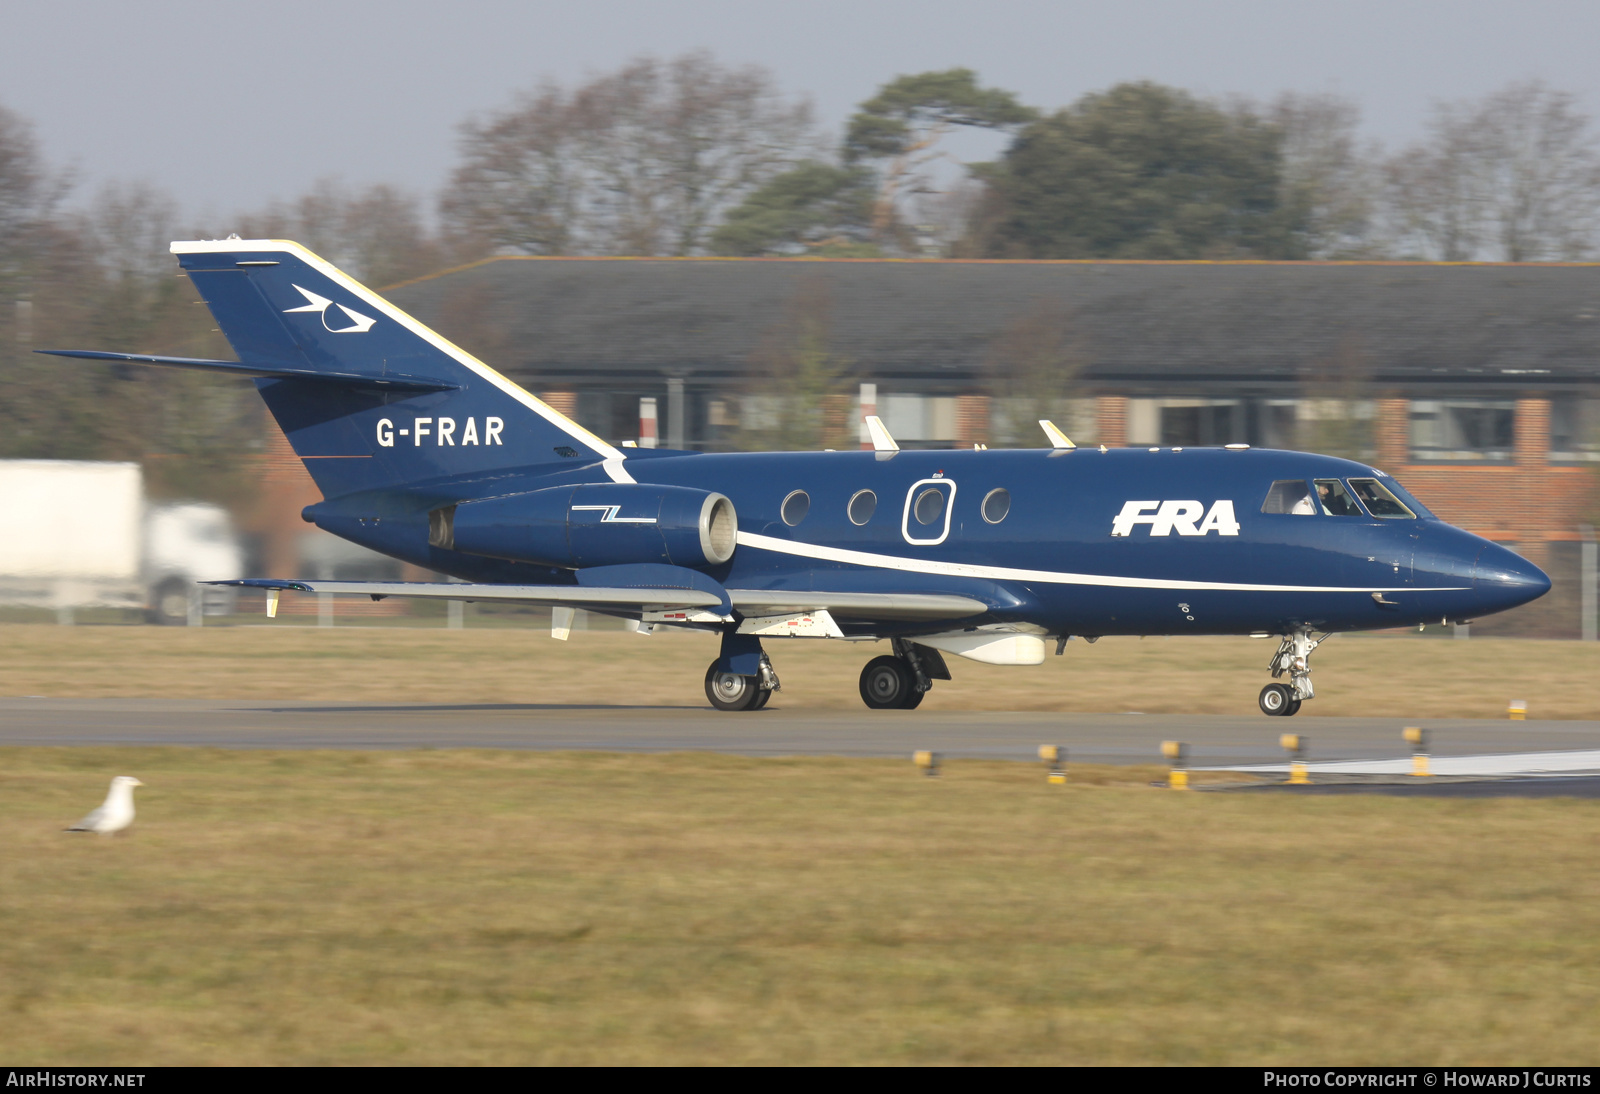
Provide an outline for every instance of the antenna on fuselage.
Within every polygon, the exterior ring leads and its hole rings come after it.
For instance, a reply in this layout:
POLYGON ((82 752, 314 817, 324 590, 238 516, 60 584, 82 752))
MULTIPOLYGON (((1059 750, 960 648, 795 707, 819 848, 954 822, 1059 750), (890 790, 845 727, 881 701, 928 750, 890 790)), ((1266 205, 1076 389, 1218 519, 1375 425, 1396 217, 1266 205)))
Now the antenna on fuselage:
POLYGON ((874 450, 880 452, 896 452, 900 450, 898 445, 888 431, 879 417, 875 415, 867 415, 865 419, 874 450))
POLYGON ((1077 446, 1049 419, 1042 419, 1037 422, 1042 428, 1054 449, 1073 449, 1077 446))

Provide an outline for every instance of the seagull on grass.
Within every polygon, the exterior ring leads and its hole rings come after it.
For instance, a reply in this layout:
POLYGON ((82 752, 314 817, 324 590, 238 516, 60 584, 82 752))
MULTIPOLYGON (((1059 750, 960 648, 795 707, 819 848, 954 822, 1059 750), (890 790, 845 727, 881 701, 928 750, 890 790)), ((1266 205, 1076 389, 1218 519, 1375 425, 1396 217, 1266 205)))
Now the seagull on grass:
POLYGON ((71 832, 90 831, 105 835, 110 835, 128 828, 134 820, 133 788, 145 785, 139 779, 128 776, 117 776, 111 782, 108 794, 103 804, 91 812, 76 824, 65 830, 71 832))

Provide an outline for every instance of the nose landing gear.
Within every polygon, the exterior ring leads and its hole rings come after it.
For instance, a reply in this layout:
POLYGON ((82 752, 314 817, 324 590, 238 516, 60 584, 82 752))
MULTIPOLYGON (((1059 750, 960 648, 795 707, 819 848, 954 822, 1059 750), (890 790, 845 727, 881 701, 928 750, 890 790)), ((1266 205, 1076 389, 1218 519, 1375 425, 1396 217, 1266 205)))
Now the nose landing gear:
POLYGON ((1269 716, 1292 716, 1298 712, 1303 702, 1315 696, 1310 677, 1309 658, 1312 652, 1332 635, 1326 633, 1314 638, 1310 628, 1303 628, 1298 631, 1283 635, 1278 650, 1268 665, 1274 679, 1289 675, 1289 684, 1267 684, 1259 694, 1258 704, 1263 713, 1269 716))
POLYGON ((1302 701, 1293 697, 1292 688, 1282 684, 1268 684, 1262 690, 1258 698, 1258 704, 1263 713, 1269 716, 1290 716, 1298 712, 1302 701))

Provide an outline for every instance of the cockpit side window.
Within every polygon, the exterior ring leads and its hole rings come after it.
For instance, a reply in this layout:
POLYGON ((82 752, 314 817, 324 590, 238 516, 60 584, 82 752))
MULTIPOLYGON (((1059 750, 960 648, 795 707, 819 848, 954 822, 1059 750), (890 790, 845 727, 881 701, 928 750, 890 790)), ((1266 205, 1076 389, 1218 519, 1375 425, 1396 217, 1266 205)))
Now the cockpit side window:
POLYGON ((1309 486, 1305 480, 1280 480, 1274 482, 1261 508, 1262 514, 1315 515, 1316 511, 1309 486))
POLYGON ((1324 514, 1335 516, 1364 516, 1363 512, 1338 479, 1314 480, 1319 503, 1324 514))
POLYGON ((1385 519, 1416 519, 1415 513, 1401 502, 1377 480, 1364 478, 1347 480, 1351 489, 1374 517, 1385 519))

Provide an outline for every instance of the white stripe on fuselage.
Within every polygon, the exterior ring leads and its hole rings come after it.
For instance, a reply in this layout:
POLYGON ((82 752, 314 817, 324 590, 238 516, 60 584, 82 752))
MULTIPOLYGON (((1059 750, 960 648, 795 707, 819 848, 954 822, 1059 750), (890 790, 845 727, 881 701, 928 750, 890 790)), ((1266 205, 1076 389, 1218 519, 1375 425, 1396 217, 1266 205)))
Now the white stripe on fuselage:
POLYGON ((1470 591, 1470 587, 1413 588, 1404 586, 1366 587, 1280 585, 1193 581, 1081 574, 916 559, 795 542, 741 531, 737 538, 739 545, 824 561, 942 576, 1107 587, 1197 591, 1211 590, 1220 591, 1323 593, 1363 593, 1470 591))

